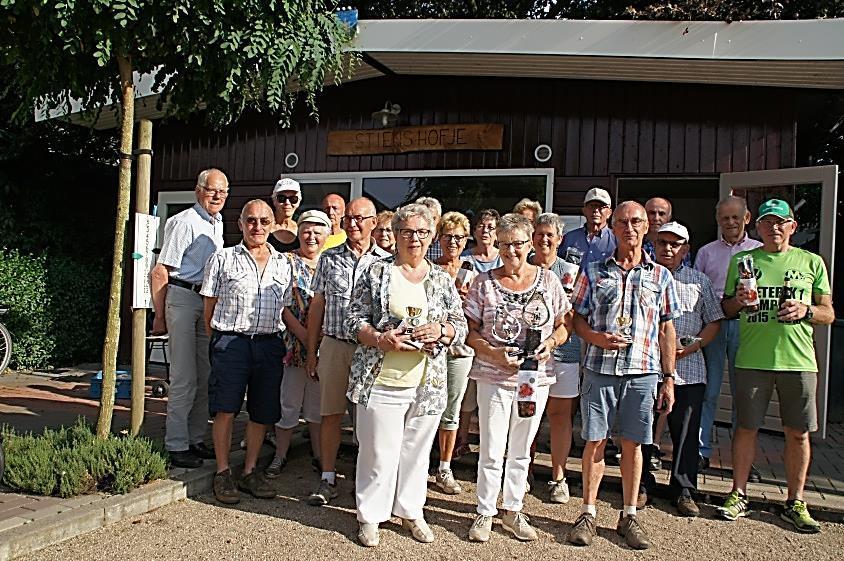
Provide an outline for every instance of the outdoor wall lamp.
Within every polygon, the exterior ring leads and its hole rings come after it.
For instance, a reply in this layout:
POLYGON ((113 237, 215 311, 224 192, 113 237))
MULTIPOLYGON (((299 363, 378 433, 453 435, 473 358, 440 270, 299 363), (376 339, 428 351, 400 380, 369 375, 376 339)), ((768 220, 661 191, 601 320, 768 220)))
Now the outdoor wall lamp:
POLYGON ((383 127, 391 126, 396 124, 398 120, 398 116, 401 111, 401 106, 397 104, 393 104, 388 100, 385 104, 384 108, 372 113, 373 120, 378 126, 383 127))

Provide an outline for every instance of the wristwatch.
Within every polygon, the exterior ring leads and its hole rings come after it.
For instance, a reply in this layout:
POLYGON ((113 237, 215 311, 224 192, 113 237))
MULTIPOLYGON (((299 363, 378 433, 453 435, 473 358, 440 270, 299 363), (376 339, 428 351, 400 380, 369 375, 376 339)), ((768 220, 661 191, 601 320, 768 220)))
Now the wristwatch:
POLYGON ((814 315, 810 304, 806 309, 806 313, 801 320, 802 321, 809 322, 812 320, 813 316, 814 315))
POLYGON ((440 323, 441 332, 440 335, 439 340, 441 340, 445 338, 446 337, 445 324, 446 323, 440 323))
POLYGON ((672 379, 673 381, 676 377, 676 373, 672 372, 670 373, 664 373, 662 374, 662 378, 663 380, 668 379, 672 379))

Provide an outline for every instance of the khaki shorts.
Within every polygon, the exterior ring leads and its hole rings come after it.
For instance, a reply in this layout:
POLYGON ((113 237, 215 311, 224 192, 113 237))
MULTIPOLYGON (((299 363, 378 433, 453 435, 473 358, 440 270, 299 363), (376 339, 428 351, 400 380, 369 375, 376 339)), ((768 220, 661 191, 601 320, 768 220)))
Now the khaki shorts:
POLYGON ((756 370, 736 368, 736 390, 735 403, 738 425, 743 429, 755 430, 761 427, 774 389, 776 387, 780 408, 780 415, 783 425, 792 429, 803 432, 813 432, 818 430, 816 402, 817 373, 796 371, 791 372, 781 371, 756 370))
POLYGON ((320 383, 320 416, 341 415, 345 413, 348 407, 347 394, 352 358, 357 345, 326 336, 322 339, 319 349, 319 358, 317 368, 317 373, 320 383))

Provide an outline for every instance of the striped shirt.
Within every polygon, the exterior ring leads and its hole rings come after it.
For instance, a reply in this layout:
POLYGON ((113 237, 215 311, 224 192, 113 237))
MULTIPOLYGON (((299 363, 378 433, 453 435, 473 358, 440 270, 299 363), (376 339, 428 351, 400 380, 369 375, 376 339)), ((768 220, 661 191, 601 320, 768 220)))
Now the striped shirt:
POLYGON ((672 275, 667 269, 653 262, 647 254, 643 252, 641 262, 629 271, 625 271, 612 256, 605 261, 593 262, 583 269, 576 282, 571 297, 574 311, 585 318, 593 330, 600 332, 618 332, 616 321, 619 317, 631 318, 630 333, 633 343, 622 350, 607 350, 592 344, 588 345, 584 367, 594 372, 612 375, 633 375, 662 372, 660 349, 658 344, 659 324, 677 317, 680 311, 680 306, 672 275))
POLYGON ((202 283, 204 269, 208 260, 213 253, 223 247, 223 223, 221 214, 211 215, 197 202, 193 207, 178 213, 166 221, 163 241, 157 262, 173 269, 169 275, 176 279, 193 284, 202 283))
MULTIPOLYGON (((680 314, 674 321, 676 337, 697 336, 707 324, 723 319, 724 315, 719 300, 716 296, 710 279, 704 274, 690 267, 681 264, 673 273, 675 285, 680 304, 680 314)), ((686 384, 702 384, 707 382, 707 372, 702 351, 698 351, 676 362, 677 377, 675 383, 679 385, 686 384)))
POLYGON ((270 255, 262 274, 259 270, 257 263, 242 242, 236 246, 225 248, 214 253, 208 262, 200 295, 218 298, 211 322, 211 327, 216 330, 250 335, 257 334, 269 334, 283 331, 282 307, 292 305, 291 287, 292 275, 290 264, 283 254, 278 252, 267 243, 270 255))
POLYGON ((362 273, 374 262, 390 255, 374 243, 371 243, 369 250, 358 258, 345 242, 344 244, 322 252, 312 283, 311 288, 314 293, 322 294, 325 299, 325 308, 322 331, 324 335, 347 341, 351 341, 351 336, 346 328, 345 321, 351 299, 352 290, 355 283, 362 273))

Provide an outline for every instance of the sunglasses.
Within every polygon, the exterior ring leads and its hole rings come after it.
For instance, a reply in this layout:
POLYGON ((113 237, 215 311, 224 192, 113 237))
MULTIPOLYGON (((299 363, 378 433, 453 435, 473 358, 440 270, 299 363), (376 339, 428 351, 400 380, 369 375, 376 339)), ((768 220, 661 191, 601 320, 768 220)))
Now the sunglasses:
POLYGON ((251 217, 251 216, 244 219, 245 223, 250 226, 254 226, 259 224, 263 226, 270 226, 273 222, 273 220, 269 218, 265 218, 251 217))
POLYGON ((282 204, 288 201, 293 205, 297 204, 300 199, 298 195, 286 195, 279 193, 275 196, 277 203, 282 204))

